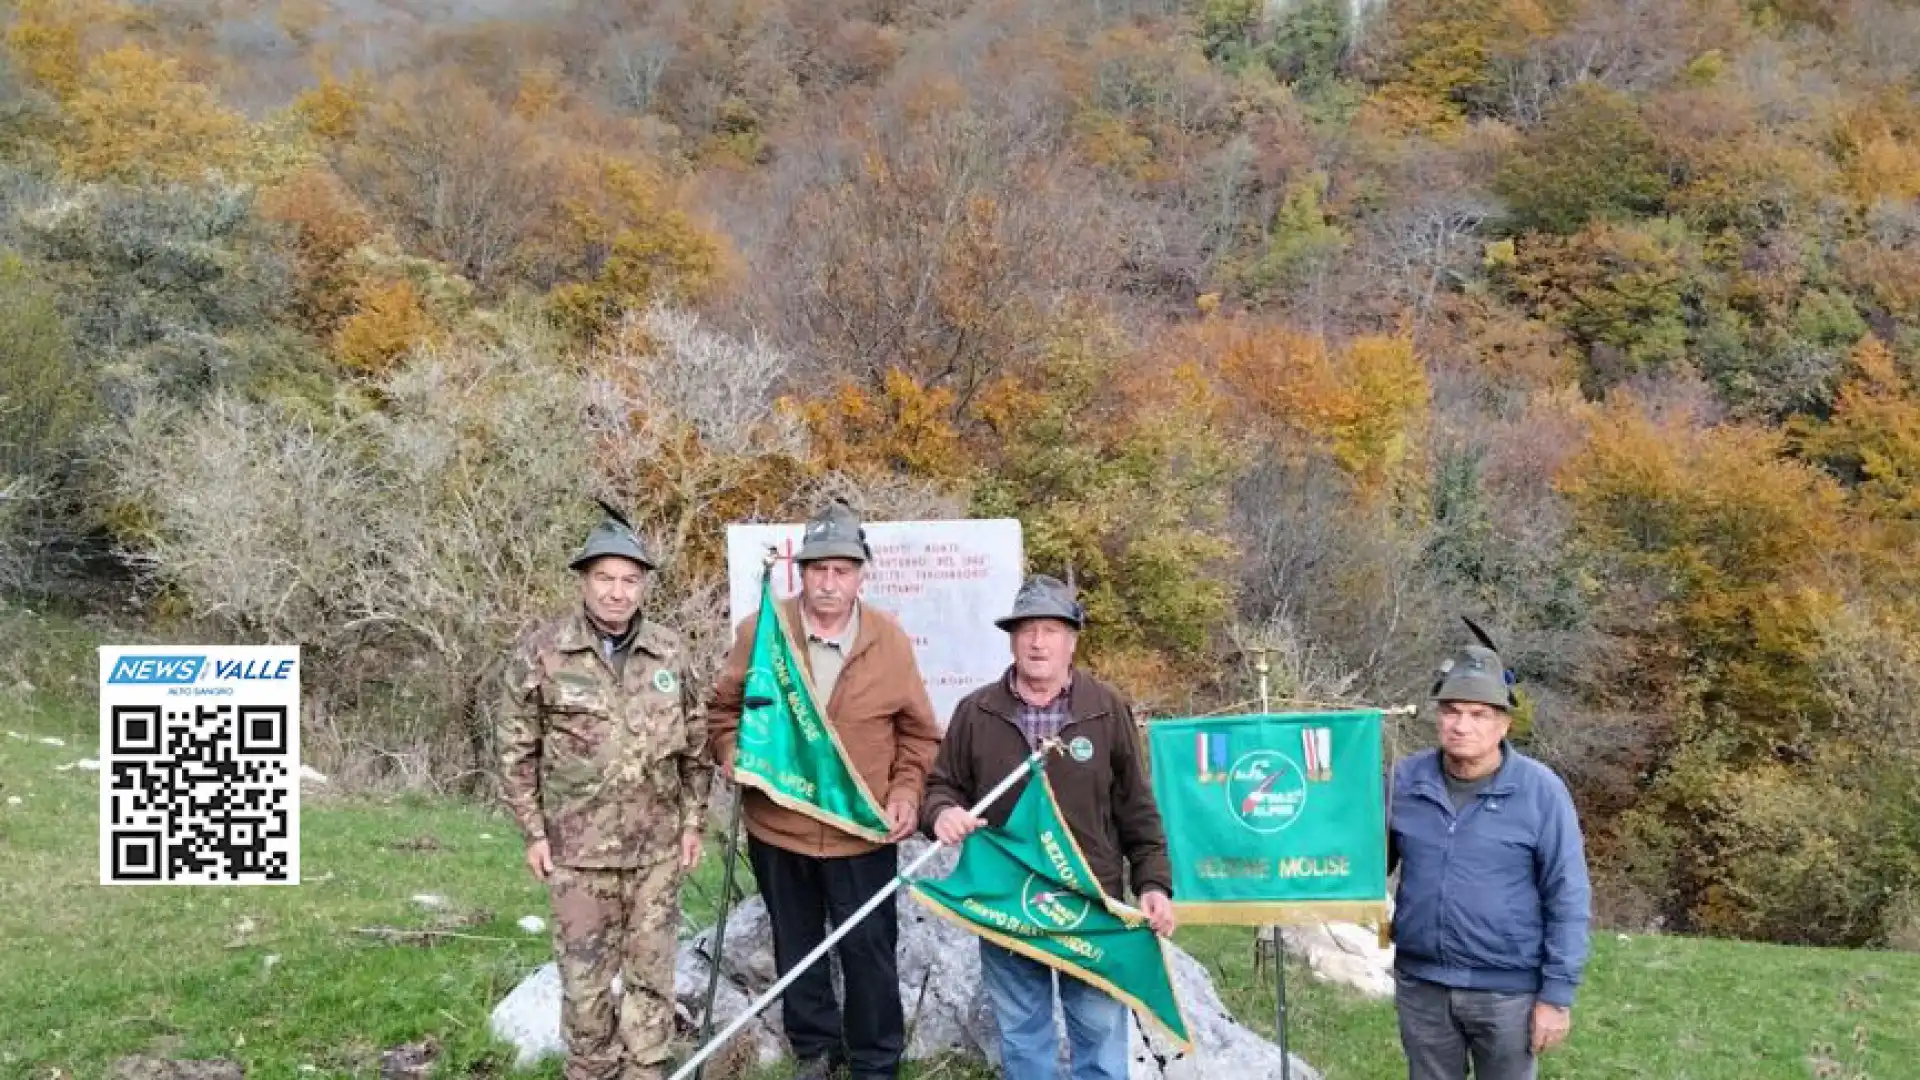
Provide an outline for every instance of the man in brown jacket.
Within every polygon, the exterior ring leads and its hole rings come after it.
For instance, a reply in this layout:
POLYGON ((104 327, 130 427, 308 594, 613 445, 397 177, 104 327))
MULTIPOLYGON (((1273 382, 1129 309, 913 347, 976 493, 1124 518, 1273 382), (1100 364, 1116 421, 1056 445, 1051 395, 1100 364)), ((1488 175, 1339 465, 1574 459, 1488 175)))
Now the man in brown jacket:
MULTIPOLYGON (((1010 634, 1014 661, 1003 678, 974 691, 957 705, 929 781, 922 826, 943 842, 956 845, 984 823, 1002 827, 1025 787, 1024 780, 985 809, 984 821, 968 809, 1048 738, 1060 738, 1067 753, 1049 758, 1046 768, 1063 816, 1106 893, 1120 900, 1128 877, 1139 907, 1159 934, 1170 935, 1174 927, 1170 868, 1163 826, 1142 765, 1142 752, 1130 707, 1120 692, 1072 665, 1085 613, 1064 584, 1048 576, 1033 576, 1019 590, 1011 613, 995 623, 1010 634)), ((1054 1080, 1057 1054, 1053 1013, 1054 970, 981 938, 979 945, 982 980, 1001 1032, 1002 1070, 1008 1080, 1054 1080)), ((1125 1004, 1078 978, 1061 977, 1057 986, 1066 1018, 1074 1080, 1125 1080, 1128 1074, 1129 1014, 1125 1004)))
MULTIPOLYGON (((860 522, 849 507, 836 502, 809 522, 796 561, 801 567, 801 595, 781 604, 783 618, 806 635, 802 652, 811 681, 825 703, 823 711, 861 778, 885 807, 893 831, 888 844, 876 845, 777 804, 754 788, 741 792, 750 861, 773 926, 776 968, 782 976, 824 940, 829 917, 838 926, 898 874, 897 842, 915 831, 926 777, 941 737, 909 637, 893 617, 860 603, 859 592, 870 554, 860 522)), ((790 1048, 800 1063, 797 1080, 818 1080, 844 1063, 855 1080, 895 1079, 906 1040, 897 977, 897 909, 885 903, 837 945, 846 994, 844 1020, 825 964, 817 965, 794 982, 782 996, 783 1023, 790 1048)), ((745 677, 757 623, 757 615, 743 622, 709 705, 709 735, 715 762, 730 777, 736 750, 745 677)))

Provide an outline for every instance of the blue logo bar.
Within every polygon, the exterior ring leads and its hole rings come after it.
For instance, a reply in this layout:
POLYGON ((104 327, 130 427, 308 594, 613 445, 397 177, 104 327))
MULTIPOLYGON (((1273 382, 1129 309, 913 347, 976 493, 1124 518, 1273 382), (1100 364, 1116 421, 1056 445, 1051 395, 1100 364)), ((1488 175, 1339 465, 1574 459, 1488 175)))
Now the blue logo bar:
POLYGON ((142 684, 187 685, 196 682, 205 662, 203 655, 154 655, 148 656, 128 655, 117 660, 107 681, 111 684, 142 684))

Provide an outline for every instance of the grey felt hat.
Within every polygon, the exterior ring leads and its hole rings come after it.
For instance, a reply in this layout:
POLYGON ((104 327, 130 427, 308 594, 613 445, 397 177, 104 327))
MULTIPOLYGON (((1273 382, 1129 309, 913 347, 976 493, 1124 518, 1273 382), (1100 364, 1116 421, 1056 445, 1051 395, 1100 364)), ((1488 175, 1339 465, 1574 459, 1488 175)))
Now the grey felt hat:
POLYGON ((569 568, 579 572, 595 560, 607 556, 616 556, 636 562, 650 571, 657 569, 657 561, 649 555, 643 542, 633 529, 626 517, 604 500, 600 503, 606 518, 591 530, 579 551, 569 564, 569 568))
POLYGON ((1442 663, 1436 671, 1430 696, 1434 702, 1457 701, 1482 703, 1509 711, 1518 705, 1514 690, 1515 676, 1505 665, 1489 636, 1476 624, 1463 616, 1463 620, 1478 640, 1478 644, 1468 645, 1442 663))
POLYGON ((1024 582, 1016 595, 1011 612, 994 623, 1000 629, 1010 632, 1021 622, 1036 618, 1051 618, 1067 622, 1077 631, 1084 628, 1086 617, 1085 610, 1074 597, 1072 591, 1065 583, 1046 575, 1032 575, 1024 582))
POLYGON ((849 559, 864 563, 870 561, 871 555, 860 519, 850 506, 836 499, 806 524, 802 546, 794 558, 798 564, 833 558, 849 559))

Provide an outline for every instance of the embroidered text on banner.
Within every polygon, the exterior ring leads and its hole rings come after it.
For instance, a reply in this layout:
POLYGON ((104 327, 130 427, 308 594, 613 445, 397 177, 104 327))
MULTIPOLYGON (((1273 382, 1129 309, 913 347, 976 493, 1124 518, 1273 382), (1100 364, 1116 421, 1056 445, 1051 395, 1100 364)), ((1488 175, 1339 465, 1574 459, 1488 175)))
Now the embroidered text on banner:
POLYGON ((773 597, 769 567, 763 574, 761 602, 744 690, 746 702, 771 702, 743 709, 734 772, 737 783, 758 789, 779 804, 864 839, 884 844, 890 831, 881 806, 851 764, 836 732, 827 722, 773 597))
POLYGON ((1177 909, 1184 922, 1254 925, 1331 921, 1380 922, 1385 918, 1387 890, 1381 711, 1351 711, 1158 720, 1148 725, 1153 790, 1166 824, 1177 909))
POLYGON ((1185 1051, 1193 1050, 1192 1038, 1173 987, 1165 944, 1137 910, 1106 896, 1062 817, 1044 771, 1035 770, 1002 829, 980 828, 965 840, 956 869, 944 879, 914 879, 908 883, 913 896, 932 911, 974 933, 1103 990, 1148 1019, 1185 1051))

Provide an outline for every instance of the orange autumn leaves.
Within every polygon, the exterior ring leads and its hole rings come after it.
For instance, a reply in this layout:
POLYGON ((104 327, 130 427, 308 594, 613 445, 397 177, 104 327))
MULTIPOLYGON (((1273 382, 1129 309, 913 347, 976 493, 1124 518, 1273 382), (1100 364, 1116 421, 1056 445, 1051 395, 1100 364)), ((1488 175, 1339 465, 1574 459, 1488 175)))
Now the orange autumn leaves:
POLYGON ((1699 673, 1709 673, 1707 701, 1742 719, 1737 738, 1754 751, 1794 739, 1802 724, 1823 724, 1828 712, 1817 670, 1823 629, 1850 598, 1888 597, 1910 592, 1920 486, 1920 399, 1883 344, 1869 336, 1854 351, 1830 417, 1799 420, 1785 430, 1747 423, 1702 424, 1684 412, 1654 418, 1628 394, 1592 411, 1584 448, 1561 473, 1560 486, 1575 510, 1579 543, 1654 588, 1659 619, 1635 631, 1699 673))
MULTIPOLYGON (((1283 327, 1220 319, 1173 332, 1105 368, 1075 406, 1132 432, 1151 428, 1172 413, 1213 429, 1209 436, 1224 443, 1269 442, 1294 452, 1325 452, 1369 495, 1394 495, 1424 472, 1423 443, 1430 394, 1423 364, 1407 336, 1364 335, 1343 343, 1283 327)), ((889 368, 875 387, 848 381, 799 407, 823 459, 838 468, 873 466, 954 480, 991 463, 1001 435, 1046 412, 1046 397, 1075 394, 1076 381, 1041 378, 1048 364, 1031 373, 1005 373, 965 407, 950 387, 922 382, 901 368, 889 368)))
POLYGON ((530 71, 515 92, 500 100, 470 74, 442 69, 377 83, 360 72, 336 78, 317 55, 321 78, 286 107, 255 122, 222 103, 204 61, 156 50, 140 12, 102 0, 22 0, 14 4, 4 43, 28 79, 57 105, 50 143, 59 166, 71 180, 117 184, 234 184, 254 187, 261 217, 284 227, 291 242, 298 320, 346 369, 378 375, 420 345, 453 330, 442 280, 495 301, 530 286, 583 345, 603 334, 624 312, 660 299, 686 303, 721 287, 736 270, 720 231, 694 216, 684 182, 627 123, 581 106, 547 69, 530 71))
POLYGON ((1021 518, 1031 564, 1073 575, 1094 618, 1088 648, 1131 690, 1152 697, 1203 671, 1215 637, 1233 616, 1231 568, 1239 556, 1228 525, 1232 487, 1255 462, 1277 455, 1326 455, 1348 474, 1365 510, 1399 502, 1414 510, 1422 476, 1428 390, 1422 365, 1406 337, 1365 337, 1337 343, 1286 328, 1212 317, 1135 344, 1107 320, 1085 314, 1052 327, 1039 360, 1010 367, 969 395, 952 383, 891 366, 874 383, 847 379, 787 405, 805 422, 819 466, 859 474, 903 474, 933 481, 966 500, 973 515, 1021 518))
POLYGON ((1219 332, 1219 372, 1254 422, 1268 421, 1307 446, 1326 452, 1349 475, 1363 500, 1407 496, 1426 471, 1423 446, 1430 390, 1423 365, 1408 337, 1362 336, 1335 347, 1322 338, 1284 329, 1249 331, 1229 329, 1219 332))

